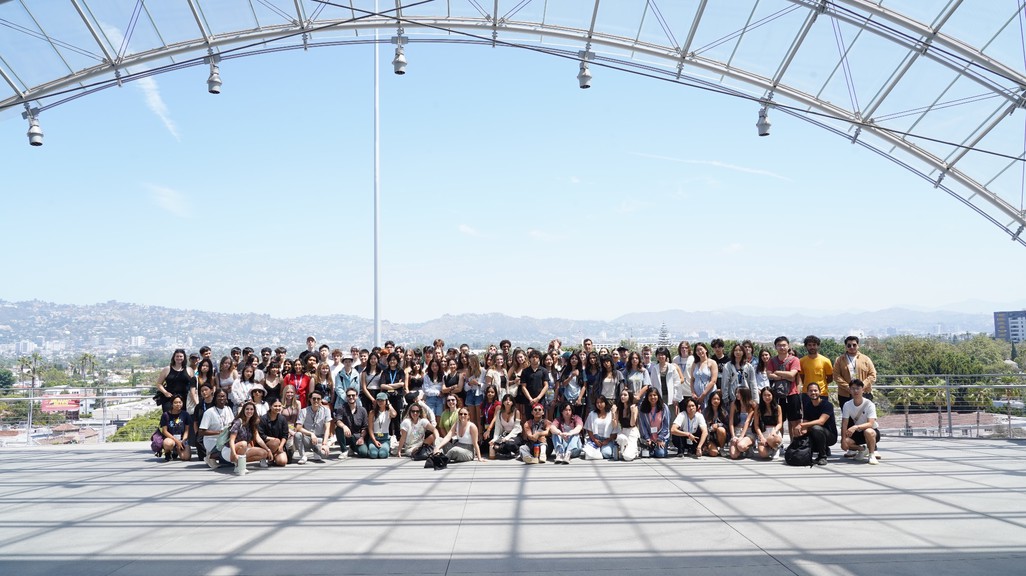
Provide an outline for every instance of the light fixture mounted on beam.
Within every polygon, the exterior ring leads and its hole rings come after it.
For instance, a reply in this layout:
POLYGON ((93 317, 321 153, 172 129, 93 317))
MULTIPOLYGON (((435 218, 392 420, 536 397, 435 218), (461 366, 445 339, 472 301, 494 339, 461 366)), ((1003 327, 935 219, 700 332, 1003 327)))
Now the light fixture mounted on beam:
POLYGON ((392 63, 395 75, 405 75, 406 72, 407 60, 405 56, 403 45, 409 42, 405 36, 399 35, 391 38, 391 42, 396 45, 395 55, 392 63))
POLYGON ((771 123, 768 118, 768 104, 763 104, 758 113, 758 120, 756 125, 759 137, 764 137, 770 135, 771 123))
POLYGON ((219 74, 219 68, 220 56, 216 54, 213 54, 203 60, 210 64, 210 73, 207 80, 208 93, 217 95, 221 93, 222 80, 219 74))
POLYGON ((591 87, 592 74, 588 65, 589 61, 594 60, 595 54, 589 50, 579 51, 580 63, 579 73, 577 77, 580 89, 587 89, 591 87))
POLYGON ((30 145, 36 147, 43 145, 43 137, 44 135, 39 123, 38 118, 39 108, 30 108, 26 102, 25 106, 26 110, 21 116, 29 122, 29 128, 27 132, 27 136, 29 140, 30 145))

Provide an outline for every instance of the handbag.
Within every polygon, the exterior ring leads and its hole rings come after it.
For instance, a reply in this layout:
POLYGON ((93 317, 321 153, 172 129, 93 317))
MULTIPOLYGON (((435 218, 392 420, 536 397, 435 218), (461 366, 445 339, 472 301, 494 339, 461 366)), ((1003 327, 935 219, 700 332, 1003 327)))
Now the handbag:
POLYGON ((433 453, 427 458, 424 468, 432 468, 435 470, 441 470, 447 468, 449 461, 448 456, 443 453, 433 453))
POLYGON ((163 435, 158 427, 154 432, 151 437, 151 450, 155 455, 159 455, 163 450, 163 435))

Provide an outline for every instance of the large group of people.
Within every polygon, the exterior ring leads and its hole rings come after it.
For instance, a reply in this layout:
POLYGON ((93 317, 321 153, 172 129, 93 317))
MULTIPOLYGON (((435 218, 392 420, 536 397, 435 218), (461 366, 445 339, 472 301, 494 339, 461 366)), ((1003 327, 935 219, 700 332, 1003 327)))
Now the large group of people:
POLYGON ((633 461, 638 458, 694 457, 755 458, 773 460, 783 449, 785 440, 808 436, 815 464, 824 465, 839 437, 846 457, 877 464, 880 438, 872 396, 876 373, 872 360, 860 351, 857 336, 845 338, 845 352, 832 361, 820 355, 817 336, 804 339, 806 354, 799 358, 785 336, 775 339, 772 351, 747 341, 733 343, 728 353, 721 338, 705 343, 680 342, 676 348, 643 346, 640 350, 597 348, 586 338, 578 349, 564 350, 560 340, 550 342, 547 349, 515 348, 508 339, 475 354, 467 345, 449 349, 441 339, 429 346, 405 348, 386 341, 383 347, 334 349, 309 336, 305 351, 290 359, 285 348, 234 348, 216 363, 208 346, 191 355, 179 348, 157 378, 157 400, 163 409, 160 425, 164 460, 190 460, 193 451, 211 467, 234 466, 236 474, 245 474, 249 464, 280 467, 338 457, 427 459, 443 453, 450 463, 513 458, 528 464, 568 464, 575 458, 633 461), (840 406, 840 432, 831 398, 831 386, 840 406))

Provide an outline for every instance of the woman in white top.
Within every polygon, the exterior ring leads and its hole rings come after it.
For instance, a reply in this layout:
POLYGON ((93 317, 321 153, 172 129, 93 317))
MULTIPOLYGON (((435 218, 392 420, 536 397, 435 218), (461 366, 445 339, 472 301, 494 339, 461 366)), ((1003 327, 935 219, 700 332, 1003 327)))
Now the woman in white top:
POLYGON ((519 410, 516 406, 512 395, 507 393, 501 399, 501 409, 494 419, 492 438, 489 444, 489 459, 495 459, 499 457, 503 459, 513 459, 519 451, 522 430, 521 417, 519 410))
POLYGON ((368 448, 368 456, 372 459, 379 459, 388 458, 390 454, 390 440, 389 429, 392 420, 397 417, 397 411, 389 402, 389 395, 384 392, 379 392, 376 397, 375 406, 368 419, 368 432, 371 442, 368 448))
POLYGON ((770 386, 770 381, 768 373, 772 357, 771 353, 765 349, 761 349, 755 366, 755 388, 753 391, 753 398, 761 398, 761 391, 770 386))
POLYGON ((458 422, 446 434, 435 448, 435 453, 441 453, 451 440, 455 440, 456 444, 448 449, 445 453, 451 463, 467 462, 473 460, 478 461, 482 460, 478 443, 478 428, 470 419, 469 410, 465 407, 458 410, 458 422))
POLYGON ((423 385, 422 389, 424 400, 429 407, 436 418, 443 412, 444 406, 444 398, 441 393, 444 382, 444 374, 440 360, 437 358, 433 357, 428 364, 427 369, 423 378, 423 385))
POLYGON ((252 365, 248 365, 243 368, 242 373, 240 378, 232 384, 231 389, 232 391, 230 396, 235 406, 241 406, 251 398, 250 391, 257 387, 263 388, 255 381, 255 369, 252 365))
POLYGON ((616 441, 620 458, 625 461, 631 461, 639 456, 639 447, 640 433, 638 426, 639 409, 632 390, 628 387, 624 387, 620 392, 616 407, 618 431, 616 437, 616 441))
POLYGON ((435 436, 435 428, 428 419, 424 417, 431 410, 418 402, 410 405, 407 411, 407 416, 400 425, 400 435, 398 440, 399 454, 404 457, 410 457, 416 459, 425 459, 427 454, 418 454, 422 447, 427 447, 426 453, 433 451, 435 436))
POLYGON ((361 376, 361 390, 362 388, 361 400, 365 408, 369 411, 373 409, 376 395, 382 389, 380 388, 382 375, 379 369, 379 356, 373 353, 369 355, 367 364, 361 376))
POLYGON ((701 458, 705 443, 708 437, 708 429, 703 416, 698 409, 698 403, 694 397, 684 399, 685 411, 680 413, 675 420, 671 428, 671 435, 678 450, 677 456, 681 457, 686 453, 698 459, 701 458))
POLYGON ((588 458, 600 457, 607 460, 612 460, 616 458, 615 410, 611 408, 610 404, 606 397, 600 394, 595 401, 595 410, 590 413, 585 424, 585 428, 588 432, 588 439, 585 445, 584 452, 588 458))
MULTIPOLYGON (((672 360, 673 364, 678 367, 682 381, 687 390, 692 390, 692 382, 690 378, 691 371, 694 361, 690 344, 688 341, 681 341, 676 349, 678 353, 672 360)), ((679 402, 683 397, 674 399, 675 402, 679 402)))
POLYGON ((718 363, 708 357, 708 349, 704 343, 697 343, 694 348, 694 363, 691 370, 690 375, 694 397, 700 406, 704 407, 708 397, 715 388, 718 376, 718 363))

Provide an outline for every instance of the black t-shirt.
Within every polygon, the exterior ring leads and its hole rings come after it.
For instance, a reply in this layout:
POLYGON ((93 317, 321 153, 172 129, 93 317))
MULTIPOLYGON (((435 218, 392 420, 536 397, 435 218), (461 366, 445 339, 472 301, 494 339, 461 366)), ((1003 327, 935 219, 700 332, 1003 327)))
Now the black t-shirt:
POLYGON ((808 397, 803 397, 803 408, 804 414, 803 421, 807 422, 819 419, 821 415, 828 414, 828 419, 824 427, 828 429, 837 430, 833 405, 828 400, 821 398, 819 406, 814 406, 808 397))
POLYGON ((175 415, 168 411, 162 414, 160 422, 160 428, 167 427, 167 431, 173 435, 179 436, 183 435, 186 429, 189 428, 192 420, 189 414, 183 409, 179 414, 175 415))
MULTIPOLYGON (((520 377, 521 385, 526 387, 529 395, 533 398, 539 395, 547 382, 546 370, 540 366, 536 370, 528 367, 523 370, 520 377)), ((530 399, 524 398, 526 404, 530 399)))
POLYGON ((265 413, 260 419, 258 425, 258 430, 260 434, 265 440, 269 438, 277 438, 283 440, 287 439, 288 435, 288 423, 283 415, 279 415, 273 422, 269 415, 265 413))

